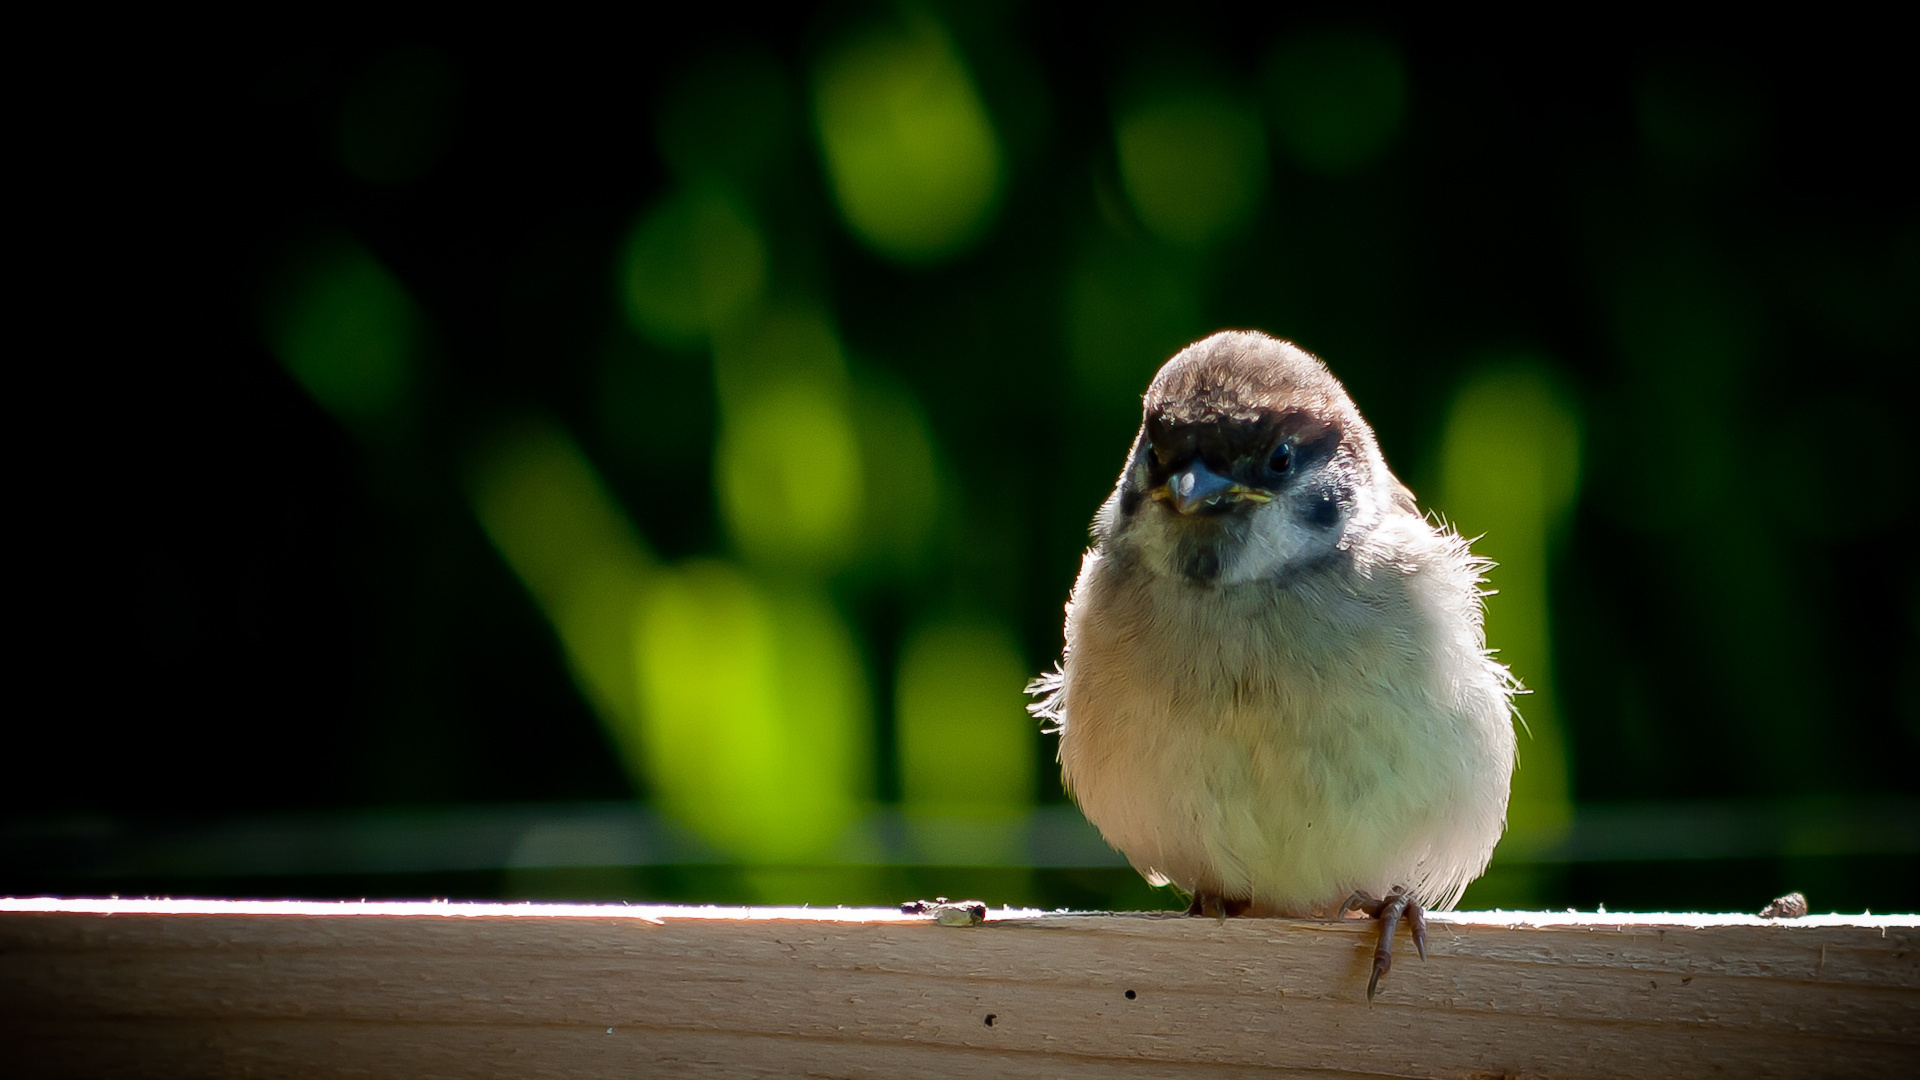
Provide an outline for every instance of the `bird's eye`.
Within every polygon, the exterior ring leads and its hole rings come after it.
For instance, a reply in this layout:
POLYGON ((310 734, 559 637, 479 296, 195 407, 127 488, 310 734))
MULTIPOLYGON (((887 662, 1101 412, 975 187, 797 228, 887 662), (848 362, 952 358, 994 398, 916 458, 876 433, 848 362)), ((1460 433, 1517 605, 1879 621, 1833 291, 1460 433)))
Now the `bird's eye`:
POLYGON ((1293 447, 1288 443, 1283 442, 1274 451, 1269 462, 1269 468, 1276 473, 1285 473, 1290 467, 1293 456, 1293 447))

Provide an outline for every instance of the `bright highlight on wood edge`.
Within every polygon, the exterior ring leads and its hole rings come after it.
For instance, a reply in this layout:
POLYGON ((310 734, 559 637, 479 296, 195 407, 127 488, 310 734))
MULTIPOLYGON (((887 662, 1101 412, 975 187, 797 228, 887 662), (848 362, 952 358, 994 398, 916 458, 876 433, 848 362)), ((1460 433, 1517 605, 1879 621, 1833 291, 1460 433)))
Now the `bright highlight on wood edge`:
MULTIPOLYGON (((703 920, 932 923, 931 914, 907 914, 889 908, 853 908, 701 906, 639 904, 523 903, 516 904, 438 901, 259 901, 255 900, 0 898, 0 912, 88 914, 315 916, 430 916, 480 918, 624 918, 656 923, 669 919, 703 920)), ((1743 913, 1653 912, 1560 912, 1492 910, 1429 914, 1430 924, 1515 927, 1732 926, 1920 928, 1920 914, 1829 914, 1770 920, 1743 913)), ((1100 916, 1128 919, 1186 919, 1180 912, 1084 912, 989 907, 987 922, 1046 920, 1051 918, 1100 916)), ((1235 920, 1236 926, 1266 921, 1335 923, 1331 920, 1235 920)), ((1356 926, 1370 925, 1367 920, 1344 920, 1356 926)))

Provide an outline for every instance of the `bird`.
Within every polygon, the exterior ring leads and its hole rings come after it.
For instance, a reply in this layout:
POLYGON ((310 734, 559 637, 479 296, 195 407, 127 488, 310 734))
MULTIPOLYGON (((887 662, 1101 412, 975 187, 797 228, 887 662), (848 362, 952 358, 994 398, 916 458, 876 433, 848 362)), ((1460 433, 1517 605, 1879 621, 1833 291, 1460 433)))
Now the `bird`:
POLYGON ((1225 330, 1189 345, 1163 364, 1143 396, 1143 419, 1115 488, 1099 509, 1067 606, 1061 662, 1028 685, 1030 708, 1056 735, 1064 785, 1084 814, 1152 885, 1172 884, 1191 898, 1189 914, 1340 918, 1354 911, 1380 920, 1367 999, 1391 967, 1392 940, 1403 917, 1424 960, 1426 911, 1448 911, 1486 867, 1503 829, 1516 754, 1514 697, 1521 685, 1487 648, 1483 629, 1487 562, 1444 520, 1421 513, 1412 492, 1389 471, 1374 434, 1342 384, 1311 352, 1256 330, 1225 330))

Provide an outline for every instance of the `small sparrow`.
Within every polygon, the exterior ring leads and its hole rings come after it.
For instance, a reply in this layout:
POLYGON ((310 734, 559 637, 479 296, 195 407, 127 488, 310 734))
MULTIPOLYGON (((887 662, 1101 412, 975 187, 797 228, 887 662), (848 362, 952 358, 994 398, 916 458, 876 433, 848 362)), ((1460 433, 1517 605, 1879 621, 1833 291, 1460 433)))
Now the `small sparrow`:
POLYGON ((1309 352, 1258 332, 1226 331, 1190 345, 1163 366, 1144 395, 1144 419, 1117 486, 1098 512, 1067 610, 1064 657, 1056 671, 1032 682, 1033 713, 1054 723, 1065 784, 1090 821, 1153 885, 1173 884, 1192 896, 1191 914, 1339 917, 1354 909, 1381 920, 1368 997, 1389 969, 1394 928, 1405 917, 1425 958, 1424 909, 1448 910, 1486 866, 1503 825, 1516 754, 1511 702, 1518 685, 1484 647, 1482 573, 1491 564, 1470 554, 1468 541, 1419 513, 1412 493, 1390 473, 1371 431, 1339 381, 1309 352))

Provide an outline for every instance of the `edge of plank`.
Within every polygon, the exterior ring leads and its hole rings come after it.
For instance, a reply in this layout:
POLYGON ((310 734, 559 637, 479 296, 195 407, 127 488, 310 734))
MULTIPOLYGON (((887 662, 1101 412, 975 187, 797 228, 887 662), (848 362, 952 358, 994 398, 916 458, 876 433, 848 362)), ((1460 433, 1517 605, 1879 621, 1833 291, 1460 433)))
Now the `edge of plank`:
MULTIPOLYGON (((926 923, 931 917, 887 908, 698 906, 648 904, 520 903, 429 901, 335 901, 0 897, 0 913, 107 915, 510 918, 561 919, 574 918, 631 919, 660 924, 668 920, 799 921, 858 923, 926 923)), ((1771 920, 1745 913, 1525 911, 1492 910, 1433 913, 1428 921, 1466 926, 1593 928, 1656 926, 1695 928, 1726 926, 1920 928, 1920 914, 1833 913, 1771 920)), ((1068 918, 1186 919, 1181 912, 1075 912, 1003 907, 986 913, 992 922, 1048 920, 1068 918)))

